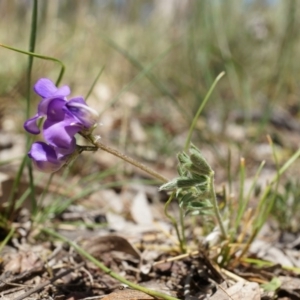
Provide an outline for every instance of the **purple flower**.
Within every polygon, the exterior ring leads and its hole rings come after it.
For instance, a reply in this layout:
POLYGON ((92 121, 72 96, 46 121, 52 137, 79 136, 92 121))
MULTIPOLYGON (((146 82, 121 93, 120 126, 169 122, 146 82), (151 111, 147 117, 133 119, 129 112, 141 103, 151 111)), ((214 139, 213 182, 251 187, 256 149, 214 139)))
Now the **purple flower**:
POLYGON ((66 96, 70 95, 70 90, 68 86, 64 86, 60 88, 57 88, 52 81, 46 78, 41 78, 35 83, 34 90, 40 97, 41 95, 42 99, 38 106, 38 111, 36 115, 32 118, 28 119, 24 124, 25 130, 33 134, 40 134, 40 129, 38 128, 37 121, 41 118, 47 116, 48 105, 54 97, 60 98, 66 100, 66 96))
POLYGON ((33 143, 29 152, 28 151, 28 156, 31 158, 34 165, 37 169, 43 172, 51 173, 56 171, 60 169, 65 163, 66 161, 65 156, 59 158, 59 156, 54 149, 50 146, 43 142, 37 142, 33 143))
POLYGON ((75 135, 81 131, 86 133, 93 130, 98 120, 98 113, 93 109, 87 106, 85 100, 81 97, 72 98, 68 101, 66 97, 70 92, 69 86, 64 86, 60 88, 56 87, 50 79, 43 78, 38 80, 34 87, 35 92, 42 98, 38 106, 37 113, 33 118, 31 118, 24 123, 25 130, 33 134, 39 134, 40 132, 37 122, 40 118, 45 118, 43 126, 43 134, 44 138, 47 143, 38 142, 33 144, 31 149, 28 155, 33 161, 36 166, 41 170, 45 169, 45 172, 53 172, 59 169, 63 160, 75 151, 76 147, 76 142, 75 135))

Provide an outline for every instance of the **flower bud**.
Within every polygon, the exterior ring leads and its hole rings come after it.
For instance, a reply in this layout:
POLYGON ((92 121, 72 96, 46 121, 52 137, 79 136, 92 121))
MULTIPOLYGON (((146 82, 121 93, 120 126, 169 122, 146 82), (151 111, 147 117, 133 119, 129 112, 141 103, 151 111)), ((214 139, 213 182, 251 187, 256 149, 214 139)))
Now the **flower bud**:
POLYGON ((66 103, 66 107, 69 112, 77 119, 78 119, 83 126, 87 128, 90 128, 94 126, 98 121, 99 115, 97 111, 87 105, 83 98, 79 97, 80 98, 74 98, 70 100, 66 103))

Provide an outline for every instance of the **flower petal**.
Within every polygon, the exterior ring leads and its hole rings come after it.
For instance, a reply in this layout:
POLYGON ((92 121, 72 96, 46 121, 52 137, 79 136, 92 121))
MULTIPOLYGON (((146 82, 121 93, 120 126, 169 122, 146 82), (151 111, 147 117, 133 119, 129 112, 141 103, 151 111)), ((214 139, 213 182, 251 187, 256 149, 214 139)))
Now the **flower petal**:
POLYGON ((45 78, 42 78, 38 80, 34 86, 34 90, 37 94, 43 98, 50 98, 56 96, 60 96, 65 97, 70 94, 70 89, 68 86, 64 86, 60 88, 57 88, 53 82, 49 79, 45 78))
POLYGON ((65 105, 66 101, 60 98, 56 98, 49 102, 47 112, 47 118, 43 126, 43 134, 45 139, 47 143, 54 147, 65 149, 66 154, 72 153, 74 150, 75 140, 74 136, 83 128, 72 115, 64 110, 63 109, 65 105))
POLYGON ((93 125, 97 123, 99 116, 98 112, 92 108, 89 107, 81 96, 70 100, 66 102, 66 107, 70 113, 80 121, 80 122, 84 127, 89 128, 93 126, 93 125))
POLYGON ((40 130, 37 124, 37 120, 42 117, 38 114, 37 114, 32 118, 28 119, 24 124, 24 129, 28 132, 32 134, 39 134, 40 132, 40 130))
POLYGON ((63 108, 64 108, 66 102, 67 101, 62 98, 52 98, 48 99, 44 99, 39 103, 38 112, 38 113, 47 115, 47 119, 52 121, 55 122, 62 121, 65 117, 66 114, 63 108))
POLYGON ((56 98, 43 98, 38 105, 38 114, 41 116, 46 116, 48 111, 49 104, 53 101, 58 101, 63 103, 62 106, 63 106, 66 101, 64 98, 54 97, 56 98))
POLYGON ((56 171, 60 169, 64 164, 64 160, 59 160, 57 157, 55 150, 50 146, 45 143, 41 142, 37 142, 33 143, 29 152, 28 151, 28 156, 31 158, 34 165, 37 169, 43 172, 51 173, 56 171))
POLYGON ((43 133, 44 138, 51 146, 60 148, 65 149, 65 154, 69 154, 73 152, 75 148, 75 134, 79 132, 83 127, 77 124, 76 124, 72 118, 67 118, 59 122, 55 121, 46 120, 43 127, 44 128, 43 133))

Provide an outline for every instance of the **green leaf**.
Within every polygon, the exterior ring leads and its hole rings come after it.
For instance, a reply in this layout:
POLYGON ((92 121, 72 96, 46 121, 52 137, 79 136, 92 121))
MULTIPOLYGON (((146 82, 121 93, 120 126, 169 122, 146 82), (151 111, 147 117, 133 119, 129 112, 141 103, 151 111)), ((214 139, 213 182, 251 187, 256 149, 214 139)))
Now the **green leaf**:
POLYGON ((172 190, 178 187, 177 182, 179 179, 180 178, 176 178, 166 183, 159 187, 159 191, 166 190, 172 190))
POLYGON ((182 164, 189 163, 190 161, 190 159, 188 155, 184 152, 180 152, 177 156, 179 163, 182 164))
POLYGON ((273 277, 271 281, 267 283, 261 285, 261 286, 264 290, 268 292, 275 291, 280 287, 282 283, 278 277, 273 277))
POLYGON ((181 188, 186 188, 197 187, 203 185, 207 185, 207 181, 205 180, 204 179, 201 181, 197 179, 189 178, 180 177, 177 181, 177 186, 181 188))
POLYGON ((179 203, 180 207, 185 206, 187 206, 189 202, 193 201, 195 199, 195 195, 192 193, 188 193, 186 194, 180 198, 179 203))
POLYGON ((209 176, 212 172, 212 170, 210 166, 206 160, 203 156, 199 149, 193 145, 192 144, 190 150, 191 156, 190 154, 190 159, 192 162, 192 170, 198 174, 202 175, 206 175, 209 176))

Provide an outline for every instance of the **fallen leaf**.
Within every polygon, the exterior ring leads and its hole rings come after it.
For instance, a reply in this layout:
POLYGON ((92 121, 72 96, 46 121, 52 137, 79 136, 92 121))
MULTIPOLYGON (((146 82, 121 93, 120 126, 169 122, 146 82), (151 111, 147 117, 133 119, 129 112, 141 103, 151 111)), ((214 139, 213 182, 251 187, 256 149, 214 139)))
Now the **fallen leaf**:
POLYGON ((137 194, 134 198, 130 209, 131 215, 133 219, 137 224, 142 225, 148 225, 153 223, 153 218, 149 204, 146 195, 144 191, 141 191, 137 193, 137 194))
POLYGON ((155 299, 157 300, 162 298, 155 298, 143 292, 130 289, 122 289, 124 290, 119 290, 121 291, 114 292, 101 299, 104 300, 148 300, 155 299))
POLYGON ((84 242, 83 248, 92 255, 99 258, 104 252, 117 251, 123 252, 129 254, 138 259, 140 259, 141 256, 139 251, 132 245, 128 241, 128 240, 120 236, 114 235, 108 235, 106 236, 93 238, 84 242))

